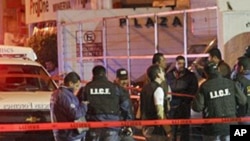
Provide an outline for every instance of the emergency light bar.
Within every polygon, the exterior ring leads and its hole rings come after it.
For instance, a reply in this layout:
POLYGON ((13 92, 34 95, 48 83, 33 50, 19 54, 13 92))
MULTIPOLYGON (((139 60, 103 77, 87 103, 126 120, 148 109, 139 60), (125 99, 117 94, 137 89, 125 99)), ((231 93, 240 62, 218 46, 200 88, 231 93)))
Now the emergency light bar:
POLYGON ((33 61, 34 61, 38 58, 37 57, 35 53, 31 47, 14 46, 4 45, 0 45, 0 57, 18 58, 27 58, 33 61))

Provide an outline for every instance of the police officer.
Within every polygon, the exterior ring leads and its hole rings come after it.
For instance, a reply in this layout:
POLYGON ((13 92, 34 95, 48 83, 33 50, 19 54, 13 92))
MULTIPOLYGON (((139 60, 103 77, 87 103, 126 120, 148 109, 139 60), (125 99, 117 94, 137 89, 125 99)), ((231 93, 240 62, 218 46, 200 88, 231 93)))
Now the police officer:
MULTIPOLYGON (((103 66, 99 65, 98 65, 93 68, 92 72, 93 74, 93 80, 86 84, 84 92, 84 95, 89 102, 88 106, 87 117, 86 117, 88 121, 116 121, 120 120, 120 110, 124 103, 119 92, 119 90, 116 85, 109 81, 106 76, 106 70, 103 66)), ((86 136, 86 141, 120 141, 119 133, 120 129, 121 128, 115 127, 109 127, 105 128, 101 128, 93 129, 91 128, 88 132, 86 136)))
MULTIPOLYGON (((130 97, 129 91, 127 90, 128 84, 128 72, 126 69, 122 68, 121 68, 116 71, 116 76, 115 83, 119 89, 120 91, 121 97, 124 104, 122 104, 121 109, 121 120, 133 120, 134 118, 132 103, 130 97)), ((133 136, 132 138, 133 132, 131 127, 123 127, 120 133, 121 141, 134 141, 133 136)))
MULTIPOLYGON (((247 103, 249 103, 243 106, 240 106, 237 111, 238 116, 242 117, 246 116, 250 116, 250 95, 249 97, 250 93, 250 59, 248 57, 244 56, 240 57, 239 56, 238 61, 236 67, 237 74, 235 80, 240 86, 242 89, 244 93, 247 97, 247 103)), ((242 122, 239 124, 250 124, 250 122, 242 122)))
POLYGON ((250 46, 247 46, 245 50, 245 52, 242 56, 238 58, 238 62, 233 66, 233 70, 231 74, 231 79, 235 80, 237 76, 239 70, 238 69, 239 67, 238 66, 239 58, 243 58, 244 57, 249 59, 250 61, 250 46))
MULTIPOLYGON (((141 93, 140 97, 141 107, 141 120, 146 120, 165 119, 166 114, 164 108, 164 97, 166 96, 163 89, 161 85, 161 83, 165 81, 165 74, 162 68, 158 65, 152 65, 147 69, 147 73, 149 80, 150 78, 150 82, 143 87, 141 93)), ((162 125, 164 126, 147 126, 143 127, 143 134, 146 138, 146 140, 151 141, 166 141, 168 140, 167 136, 168 134, 171 130, 170 126, 162 125)))
MULTIPOLYGON (((52 122, 73 122, 82 119, 85 115, 87 111, 87 102, 79 102, 78 98, 74 95, 78 90, 81 84, 80 82, 80 78, 78 74, 74 72, 70 72, 65 76, 64 81, 64 86, 62 86, 52 94, 51 99, 51 111, 52 122)), ((80 141, 85 137, 85 133, 87 133, 82 129, 66 129, 62 130, 53 130, 55 141, 80 141)))
MULTIPOLYGON (((242 91, 239 88, 232 80, 225 78, 218 72, 217 67, 214 63, 208 63, 204 68, 205 73, 206 73, 208 78, 200 87, 199 92, 196 96, 194 100, 192 105, 192 109, 197 112, 203 112, 203 118, 225 118, 236 117, 236 108, 237 104, 243 105, 246 104, 246 98, 242 91)), ((233 123, 227 123, 223 124, 203 124, 203 141, 230 141, 229 134, 230 130, 229 129, 229 125, 233 123)))

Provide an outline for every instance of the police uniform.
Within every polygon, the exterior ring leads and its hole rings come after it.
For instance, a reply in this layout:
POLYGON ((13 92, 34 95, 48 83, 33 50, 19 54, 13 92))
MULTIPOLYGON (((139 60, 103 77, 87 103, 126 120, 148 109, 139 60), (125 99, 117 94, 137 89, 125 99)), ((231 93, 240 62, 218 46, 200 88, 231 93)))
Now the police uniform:
POLYGON ((133 120, 134 118, 132 103, 130 97, 129 92, 127 90, 120 86, 116 84, 120 94, 120 102, 124 102, 123 103, 121 106, 121 120, 133 120))
POLYGON ((231 68, 230 67, 225 61, 221 60, 218 64, 218 68, 220 73, 223 77, 225 77, 229 79, 231 78, 231 68))
MULTIPOLYGON (((122 103, 120 109, 121 107, 120 111, 121 109, 120 117, 121 115, 121 120, 125 121, 130 120, 134 120, 134 114, 132 106, 132 102, 131 101, 130 96, 127 90, 117 84, 116 84, 119 90, 119 92, 121 95, 120 100, 122 103)), ((132 128, 130 128, 131 130, 128 130, 128 127, 122 127, 122 130, 121 128, 120 133, 121 141, 134 141, 133 137, 132 136, 133 132, 132 132, 132 128)))
MULTIPOLYGON (((94 76, 92 81, 90 82, 85 86, 84 95, 89 102, 88 106, 87 117, 86 117, 88 121, 116 121, 120 120, 120 105, 119 103, 120 97, 118 88, 104 76, 94 76)), ((101 141, 114 140, 118 141, 120 140, 118 135, 120 128, 110 127, 107 128, 91 129, 90 129, 86 137, 86 141, 101 141)))
MULTIPOLYGON (((235 80, 240 86, 247 98, 247 103, 249 103, 243 106, 240 106, 237 111, 238 111, 237 114, 239 115, 236 115, 242 117, 246 116, 250 116, 250 84, 250 59, 248 57, 244 56, 238 58, 238 68, 242 68, 241 72, 238 72, 235 78, 235 80)), ((250 124, 250 122, 245 122, 242 124, 250 124)), ((249 47, 248 49, 250 49, 249 47)))
MULTIPOLYGON (((246 76, 242 75, 237 75, 237 77, 235 81, 238 82, 243 91, 247 98, 247 103, 250 103, 250 72, 248 75, 248 79, 246 76)), ((239 107, 237 111, 237 114, 239 115, 236 115, 240 117, 245 116, 250 116, 250 104, 245 104, 247 105, 241 106, 239 107)))
MULTIPOLYGON (((200 87, 199 93, 196 96, 193 102, 193 103, 192 107, 194 111, 199 112, 203 111, 203 117, 206 118, 223 118, 236 117, 236 109, 237 103, 243 106, 246 102, 246 98, 242 92, 233 81, 223 77, 218 73, 214 73, 213 75, 209 76, 209 77, 200 87)), ((203 127, 204 140, 206 141, 206 139, 211 141, 215 139, 219 139, 218 141, 222 138, 226 140, 229 140, 229 125, 234 123, 226 123, 224 124, 204 124, 203 127)))
MULTIPOLYGON (((127 87, 128 79, 128 73, 126 69, 122 68, 121 68, 116 71, 116 78, 117 78, 114 84, 118 87, 120 95, 121 95, 120 100, 122 102, 121 106, 121 110, 120 117, 121 115, 121 120, 127 121, 128 120, 133 120, 134 118, 134 113, 132 103, 131 101, 129 91, 124 87, 127 87)), ((133 137, 132 136, 133 132, 131 127, 122 127, 121 131, 120 132, 121 141, 134 141, 133 137)))

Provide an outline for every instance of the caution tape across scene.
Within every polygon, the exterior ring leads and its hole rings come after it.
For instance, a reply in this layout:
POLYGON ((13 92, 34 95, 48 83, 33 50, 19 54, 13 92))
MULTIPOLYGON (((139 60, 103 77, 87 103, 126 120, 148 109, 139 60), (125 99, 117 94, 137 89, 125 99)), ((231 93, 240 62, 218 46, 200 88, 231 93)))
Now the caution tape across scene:
MULTIPOLYGON (((244 122, 250 121, 250 117, 246 117, 242 118, 211 118, 203 119, 205 118, 197 119, 199 118, 191 119, 176 119, 154 120, 144 120, 122 121, 114 121, 92 122, 71 122, 49 123, 38 123, 10 124, 0 124, 0 132, 4 132, 33 131, 45 130, 62 129, 72 129, 84 127, 95 128, 111 127, 138 126, 160 125, 174 125, 191 124, 189 125, 196 124, 201 124, 222 123, 244 122)), ((171 93, 167 93, 174 96, 176 96, 189 97, 194 98, 194 96, 186 94, 171 93)), ((48 77, 43 76, 31 75, 25 74, 21 76, 20 75, 17 77, 40 77, 44 79, 48 79, 48 77)), ((135 90, 140 91, 142 90, 139 88, 134 87, 130 87, 127 89, 131 89, 135 90)), ((131 95, 132 100, 133 99, 139 99, 139 95, 131 95)), ((15 74, 11 76, 8 75, 8 77, 15 77, 16 75, 15 74)), ((82 81, 82 83, 87 83, 87 81, 82 81)), ((62 80, 60 79, 56 78, 58 80, 62 80)))
POLYGON ((72 129, 84 127, 94 128, 113 127, 118 127, 131 126, 131 127, 135 126, 139 126, 160 125, 173 125, 194 124, 201 124, 222 123, 228 123, 243 122, 250 121, 250 117, 245 117, 243 118, 220 118, 194 119, 179 119, 171 120, 173 119, 161 120, 143 120, 123 121, 115 121, 95 122, 76 122, 78 123, 72 122, 51 123, 39 123, 19 124, 0 124, 0 132, 9 132, 28 131, 49 130, 58 129, 72 129))

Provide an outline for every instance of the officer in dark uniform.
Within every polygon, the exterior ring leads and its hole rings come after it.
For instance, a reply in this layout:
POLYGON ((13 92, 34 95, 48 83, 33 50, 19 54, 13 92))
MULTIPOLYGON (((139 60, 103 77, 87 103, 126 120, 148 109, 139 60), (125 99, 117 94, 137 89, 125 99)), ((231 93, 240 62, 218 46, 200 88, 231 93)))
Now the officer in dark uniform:
MULTIPOLYGON (((129 90, 128 92, 127 88, 129 84, 128 76, 128 72, 126 69, 122 68, 121 68, 116 71, 116 76, 115 83, 119 89, 120 90, 121 98, 122 98, 121 101, 123 101, 124 104, 122 104, 121 108, 121 120, 134 120, 134 112, 132 104, 130 97, 129 90)), ((122 127, 121 131, 120 132, 121 141, 134 141, 133 136, 133 132, 131 127, 122 127)))
MULTIPOLYGON (((214 63, 208 63, 204 68, 205 73, 206 73, 208 78, 200 87, 199 91, 194 100, 192 105, 192 109, 197 112, 203 112, 203 118, 225 118, 236 117, 236 110, 237 104, 243 105, 246 104, 246 98, 244 94, 236 84, 231 80, 224 77, 218 72, 217 67, 214 63)), ((230 141, 229 134, 230 130, 229 125, 233 123, 227 123, 223 124, 203 124, 203 141, 230 141)))
MULTIPOLYGON (((237 72, 235 80, 237 84, 238 83, 242 89, 244 93, 247 97, 247 103, 249 103, 243 106, 240 106, 237 111, 237 113, 239 117, 250 116, 250 83, 250 59, 248 57, 244 56, 238 58, 238 61, 236 65, 236 72, 237 72)), ((242 122, 239 124, 250 124, 250 122, 246 122, 242 123, 242 122)))
MULTIPOLYGON (((121 111, 119 110, 127 103, 124 103, 119 92, 119 88, 113 83, 108 80, 106 76, 106 70, 103 66, 99 65, 98 65, 93 68, 92 72, 93 74, 93 78, 91 82, 87 83, 84 89, 84 97, 89 101, 87 114, 86 119, 89 121, 116 121, 120 120, 120 115, 121 111)), ((120 128, 116 127, 108 127, 106 128, 90 129, 87 133, 86 137, 86 141, 120 141, 119 133, 120 129, 120 128)))

